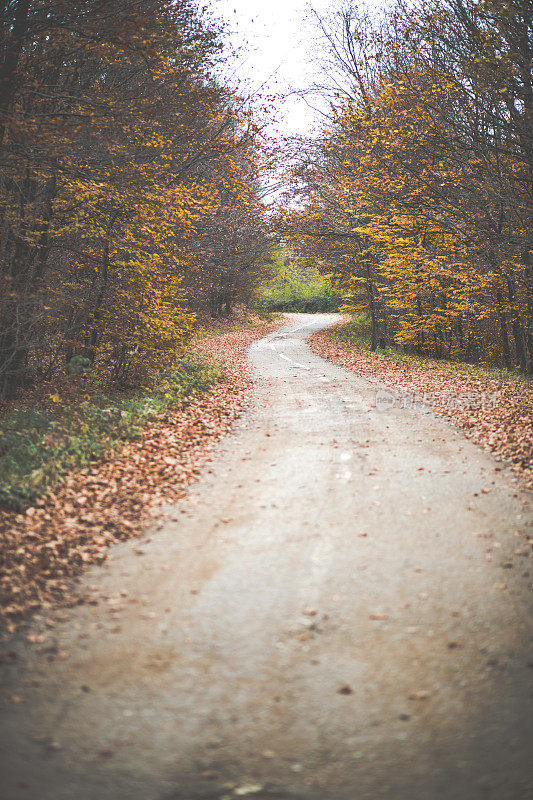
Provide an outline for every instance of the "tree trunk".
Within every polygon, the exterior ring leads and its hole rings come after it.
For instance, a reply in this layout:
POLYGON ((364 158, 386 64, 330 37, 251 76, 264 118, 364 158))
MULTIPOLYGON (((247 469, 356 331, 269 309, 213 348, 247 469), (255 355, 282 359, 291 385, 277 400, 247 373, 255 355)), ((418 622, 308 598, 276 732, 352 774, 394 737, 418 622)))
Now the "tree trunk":
POLYGON ((522 373, 527 373, 527 348, 526 339, 522 327, 518 318, 518 310, 516 307, 516 290, 513 279, 507 277, 508 294, 510 303, 515 306, 513 311, 512 324, 513 337, 515 345, 516 363, 522 373))
POLYGON ((506 317, 503 308, 503 303, 501 291, 497 290, 496 295, 498 310, 498 316, 500 328, 500 334, 502 350, 502 358, 504 367, 511 370, 511 356, 506 317))
POLYGON ((13 16, 13 27, 5 47, 0 67, 0 148, 3 143, 7 126, 7 116, 12 106, 18 87, 17 72, 24 39, 27 34, 30 0, 17 0, 13 16))

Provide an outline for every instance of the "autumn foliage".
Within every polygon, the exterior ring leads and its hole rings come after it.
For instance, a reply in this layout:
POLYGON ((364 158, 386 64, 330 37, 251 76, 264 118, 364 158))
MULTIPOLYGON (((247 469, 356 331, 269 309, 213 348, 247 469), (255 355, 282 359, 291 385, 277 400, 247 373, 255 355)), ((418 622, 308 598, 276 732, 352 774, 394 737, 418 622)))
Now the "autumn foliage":
POLYGON ((327 46, 322 93, 329 83, 330 119, 318 139, 299 142, 291 165, 292 209, 279 212, 281 230, 298 252, 319 256, 335 281, 349 293, 348 309, 367 312, 372 322, 372 349, 399 345, 414 353, 475 362, 489 362, 531 374, 533 367, 532 313, 533 309, 533 85, 531 79, 533 16, 530 5, 519 0, 503 3, 492 0, 448 0, 444 3, 421 0, 413 4, 398 3, 379 21, 360 15, 351 4, 319 23, 327 46))
POLYGON ((65 373, 93 370, 123 385, 135 385, 179 358, 190 333, 194 310, 220 312, 247 295, 256 278, 257 265, 269 243, 257 190, 262 161, 258 126, 244 100, 215 77, 224 55, 220 26, 191 0, 58 0, 52 4, 37 0, 12 0, 0 7, 0 395, 11 399, 19 388, 65 373))

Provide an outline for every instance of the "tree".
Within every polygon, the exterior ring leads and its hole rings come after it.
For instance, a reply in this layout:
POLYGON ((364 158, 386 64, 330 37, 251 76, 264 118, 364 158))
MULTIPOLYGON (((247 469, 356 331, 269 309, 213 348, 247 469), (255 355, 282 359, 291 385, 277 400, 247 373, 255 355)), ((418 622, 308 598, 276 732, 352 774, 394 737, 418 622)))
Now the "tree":
POLYGON ((329 47, 328 71, 333 63, 330 122, 322 134, 291 167, 292 189, 300 204, 298 210, 283 217, 282 231, 306 250, 311 246, 327 256, 329 267, 354 293, 354 308, 366 308, 372 321, 372 348, 396 343, 432 355, 478 360, 483 357, 531 373, 531 164, 531 94, 524 63, 531 63, 531 16, 524 4, 472 3, 462 0, 437 5, 424 0, 417 5, 399 5, 374 29, 348 5, 333 18, 333 29, 320 22, 329 47))
MULTIPOLYGON (((0 10, 3 56, 0 78, 5 89, 0 107, 0 206, 0 395, 9 399, 25 381, 51 376, 78 356, 113 378, 130 380, 178 356, 189 335, 192 317, 186 309, 186 295, 203 241, 202 227, 229 205, 243 217, 255 215, 256 230, 262 229, 262 210, 255 198, 259 132, 237 94, 220 85, 215 76, 217 62, 224 58, 220 26, 197 8, 193 0, 79 0, 49 4, 41 0, 5 2, 0 10), (248 163, 246 175, 237 166, 248 163)), ((198 293, 209 296, 218 279, 213 262, 210 268, 203 267, 198 293)), ((233 236, 239 248, 248 234, 242 225, 233 236)), ((234 282, 233 299, 246 288, 234 282)))

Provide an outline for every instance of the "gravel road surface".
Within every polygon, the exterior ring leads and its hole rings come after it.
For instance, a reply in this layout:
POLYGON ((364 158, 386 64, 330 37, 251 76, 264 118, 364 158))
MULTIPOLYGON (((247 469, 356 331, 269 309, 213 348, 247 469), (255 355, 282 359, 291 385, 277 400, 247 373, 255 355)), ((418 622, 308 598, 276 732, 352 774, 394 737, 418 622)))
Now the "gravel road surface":
POLYGON ((168 519, 139 539, 116 546, 107 565, 86 571, 80 590, 92 601, 52 614, 44 643, 12 642, 17 661, 1 666, 0 797, 4 800, 232 800, 237 797, 320 800, 522 800, 533 797, 531 583, 523 536, 528 522, 527 497, 515 488, 507 471, 450 426, 429 414, 376 398, 377 385, 322 360, 308 349, 304 338, 336 320, 336 315, 290 315, 287 326, 252 345, 249 356, 256 376, 255 403, 223 443, 186 500, 168 509, 168 519))

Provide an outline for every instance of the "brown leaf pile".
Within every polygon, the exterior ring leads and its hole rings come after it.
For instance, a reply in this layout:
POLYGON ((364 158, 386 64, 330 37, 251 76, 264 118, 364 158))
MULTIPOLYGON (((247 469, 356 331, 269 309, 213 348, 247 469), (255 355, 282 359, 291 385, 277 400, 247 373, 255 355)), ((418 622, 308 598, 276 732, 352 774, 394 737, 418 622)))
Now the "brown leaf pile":
POLYGON ((72 579, 86 564, 106 561, 109 545, 142 533, 151 509, 165 501, 174 501, 184 496, 187 486, 197 477, 215 442, 225 434, 251 398, 252 381, 246 363, 246 349, 250 342, 265 335, 281 325, 279 321, 257 324, 252 328, 217 335, 198 344, 199 348, 222 365, 227 379, 174 415, 172 420, 145 428, 141 440, 125 444, 120 454, 81 471, 69 474, 60 486, 22 514, 4 510, 0 512, 0 622, 11 633, 27 611, 45 607, 57 601, 69 601, 72 579))
POLYGON ((421 403, 432 408, 458 425, 470 439, 493 453, 500 459, 509 463, 516 476, 529 488, 533 488, 533 389, 522 382, 466 375, 458 372, 451 374, 449 364, 443 368, 437 361, 426 365, 399 362, 354 349, 347 343, 331 338, 329 333, 317 333, 309 341, 311 348, 317 354, 347 369, 384 384, 397 392, 398 403, 407 402, 421 403))

